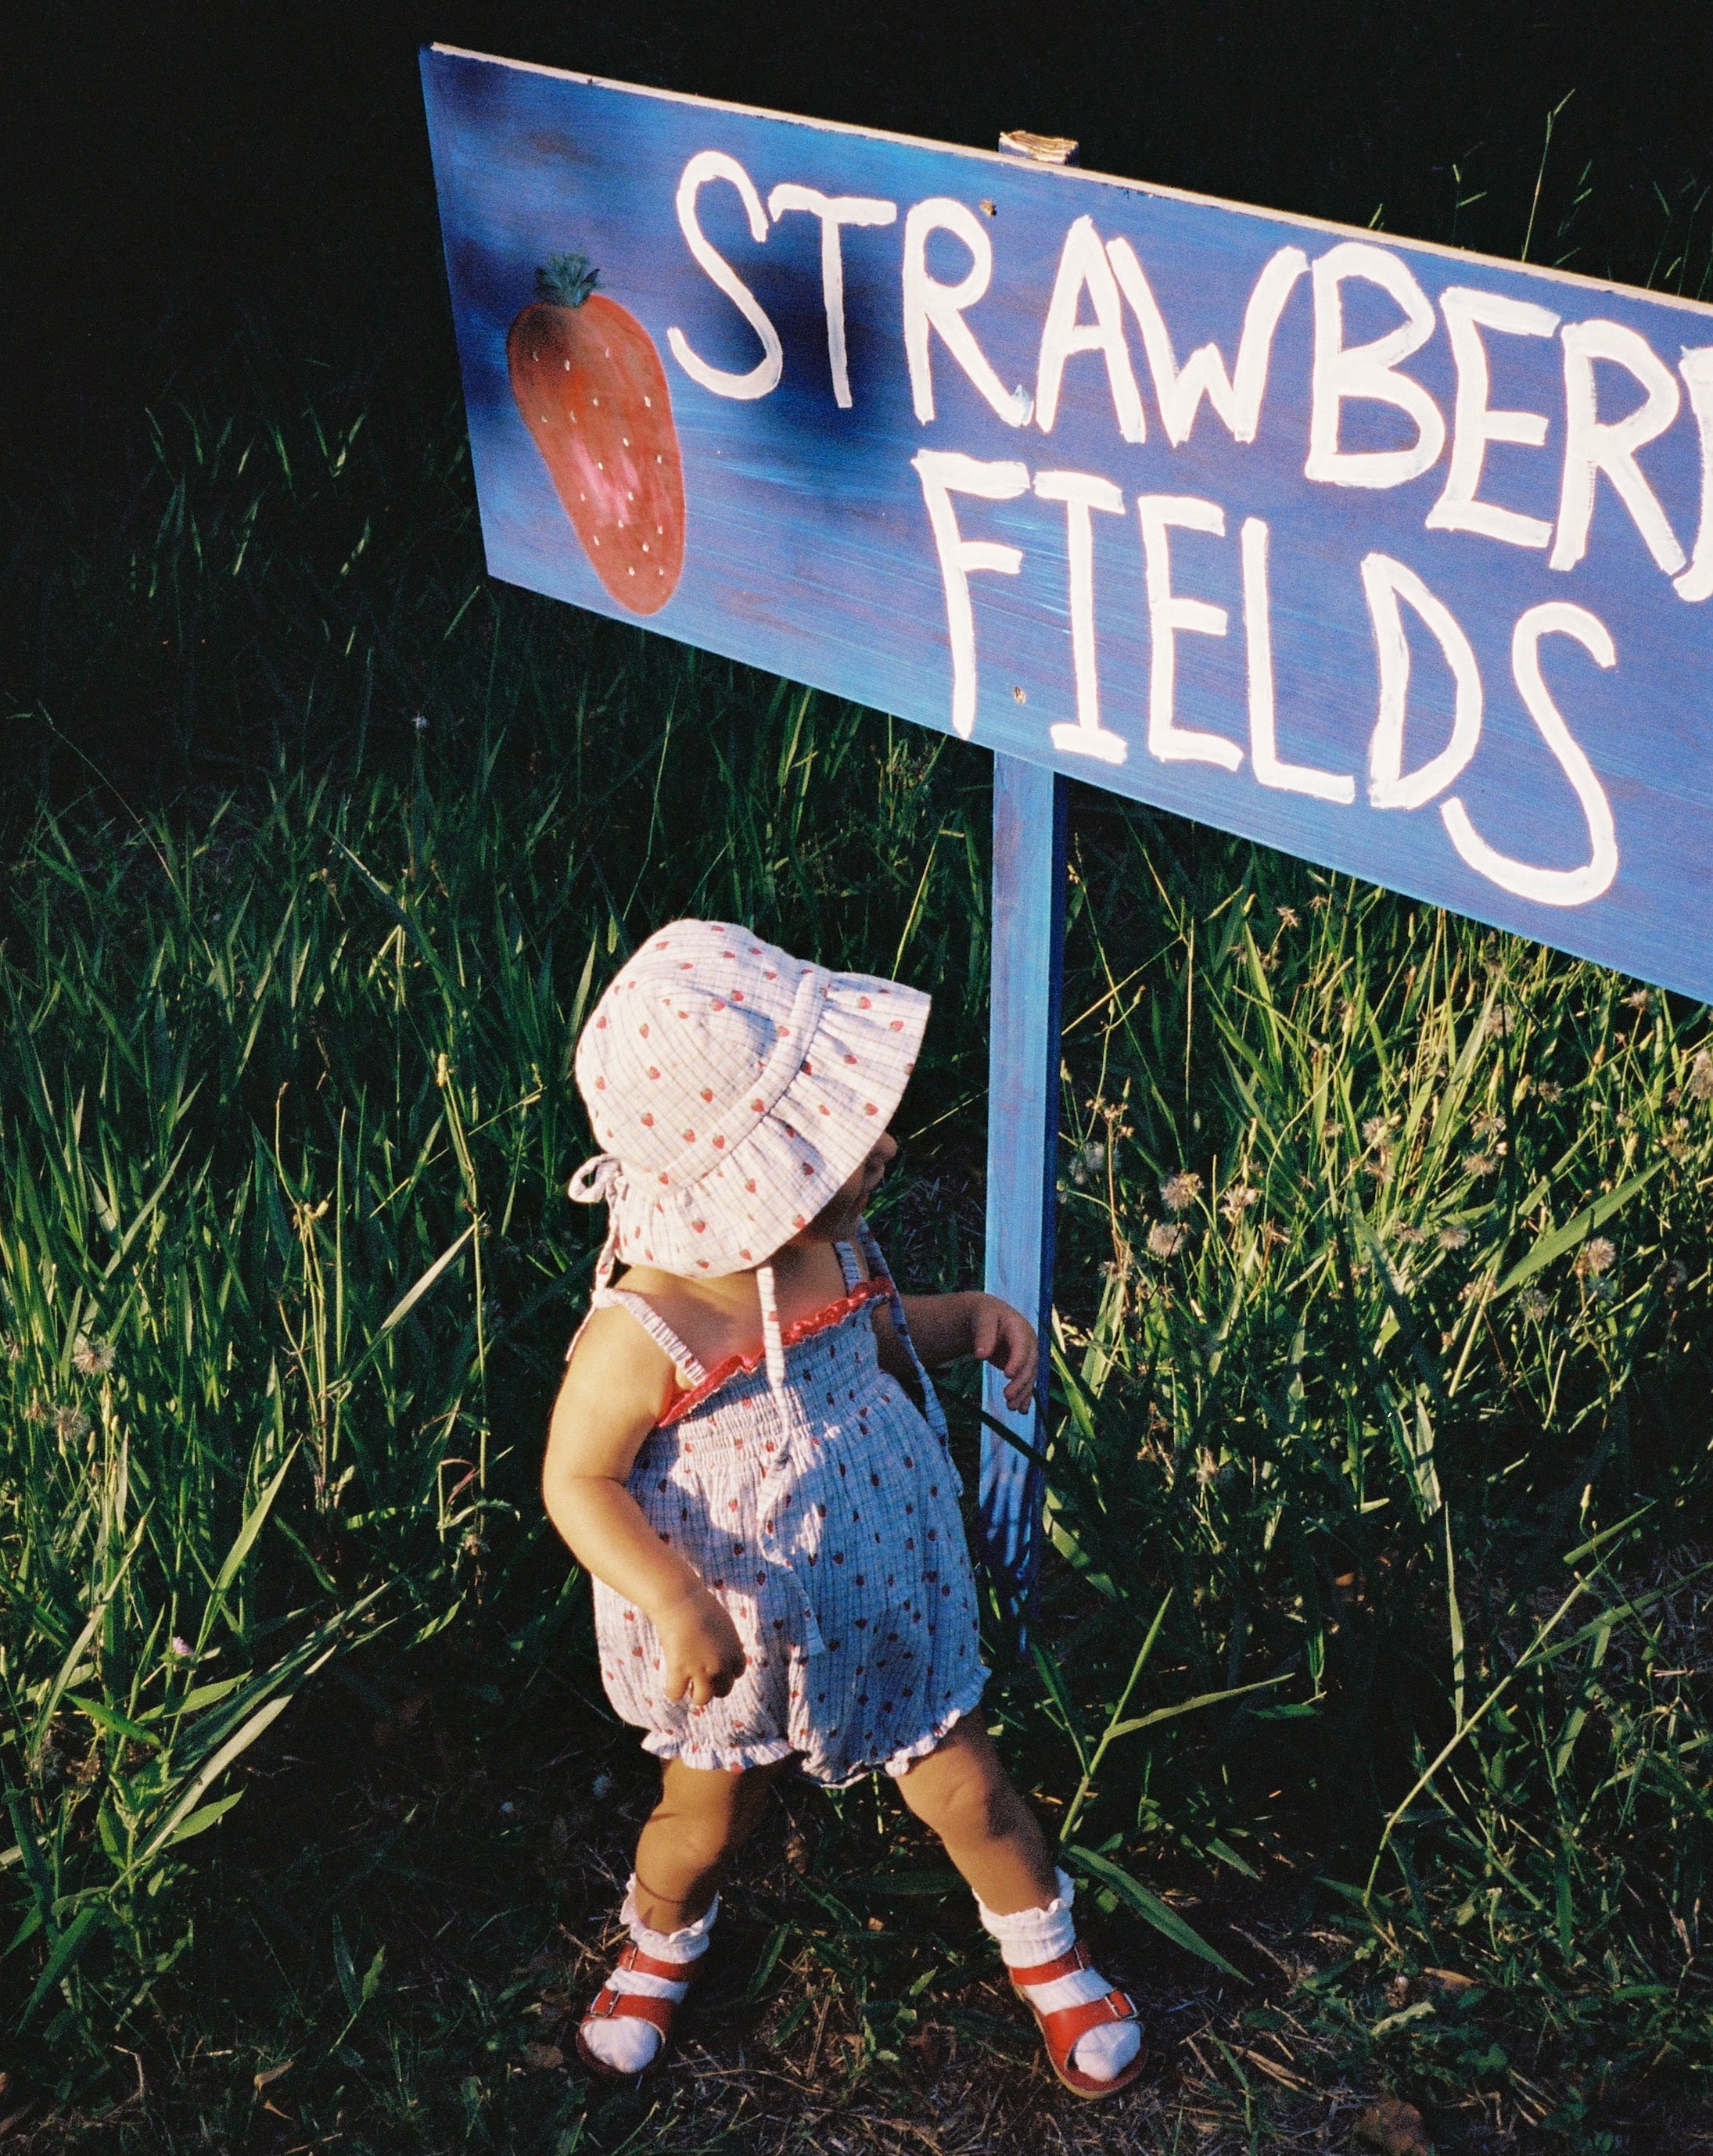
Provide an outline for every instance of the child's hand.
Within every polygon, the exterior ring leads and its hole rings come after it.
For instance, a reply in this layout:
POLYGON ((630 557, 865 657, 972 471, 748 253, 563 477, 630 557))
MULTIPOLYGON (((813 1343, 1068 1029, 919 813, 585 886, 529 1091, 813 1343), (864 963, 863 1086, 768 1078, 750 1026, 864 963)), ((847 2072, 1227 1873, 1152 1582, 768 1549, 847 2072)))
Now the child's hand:
POLYGON ((729 1692, 746 1666, 746 1658, 738 1632, 724 1607, 712 1594, 699 1584, 653 1620, 662 1647, 664 1688, 669 1700, 686 1699, 692 1707, 703 1707, 729 1692))
POLYGON ((1001 1369, 1007 1380, 1003 1392, 1006 1404, 1015 1412, 1021 1412, 1028 1404, 1034 1393, 1038 1364, 1038 1348, 1034 1330, 1021 1313, 995 1296, 982 1293, 973 1297, 970 1350, 978 1358, 1001 1369))

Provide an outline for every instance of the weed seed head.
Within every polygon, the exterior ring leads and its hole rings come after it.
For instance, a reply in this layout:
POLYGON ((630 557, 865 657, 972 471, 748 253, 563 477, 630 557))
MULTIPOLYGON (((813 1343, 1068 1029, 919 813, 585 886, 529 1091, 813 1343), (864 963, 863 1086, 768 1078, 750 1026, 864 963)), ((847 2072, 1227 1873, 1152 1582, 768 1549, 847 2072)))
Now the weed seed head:
POLYGON ((77 1337, 72 1350, 72 1363, 79 1373, 86 1377, 106 1376, 114 1368, 115 1352, 111 1342, 105 1339, 94 1339, 80 1332, 77 1337))
POLYGON ((1713 1053, 1704 1048, 1697 1051, 1683 1087, 1684 1095, 1692 1101, 1701 1104, 1713 1098, 1713 1053))
POLYGON ((77 1443, 88 1435, 92 1425, 88 1414, 83 1409, 67 1405, 54 1411, 54 1424, 56 1435, 63 1443, 77 1443))
POLYGON ((1539 1288, 1529 1288, 1519 1298, 1519 1308, 1524 1317, 1531 1322, 1539 1323, 1544 1322, 1551 1309, 1550 1299, 1539 1288))
POLYGON ((1236 1222, 1258 1202, 1260 1195, 1258 1189, 1245 1182, 1230 1184, 1220 1198, 1219 1209, 1227 1221, 1236 1222))
POLYGON ((1610 1271, 1617 1260, 1617 1251, 1613 1243, 1604 1236, 1595 1236, 1584 1245, 1575 1262, 1574 1271, 1581 1278, 1597 1278, 1610 1271))
POLYGON ((1160 1191, 1162 1202, 1172 1213, 1181 1213, 1195 1203, 1202 1190, 1202 1178, 1194 1172, 1181 1169, 1160 1181, 1160 1191))
POLYGON ((1462 1249, 1469 1242, 1469 1229, 1460 1225, 1452 1225, 1442 1229, 1437 1239, 1438 1246, 1443 1251, 1455 1251, 1462 1249))
POLYGON ((1150 1255, 1162 1261, 1172 1259, 1179 1254, 1188 1239, 1188 1229, 1183 1224, 1158 1221, 1150 1227, 1147 1237, 1147 1248, 1150 1255))

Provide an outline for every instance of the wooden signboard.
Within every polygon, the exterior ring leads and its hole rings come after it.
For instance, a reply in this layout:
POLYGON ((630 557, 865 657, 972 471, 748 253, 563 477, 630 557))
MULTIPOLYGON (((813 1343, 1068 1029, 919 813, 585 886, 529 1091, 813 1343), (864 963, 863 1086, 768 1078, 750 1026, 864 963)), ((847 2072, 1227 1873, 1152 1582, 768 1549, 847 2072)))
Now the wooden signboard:
MULTIPOLYGON (((486 557, 494 575, 990 747, 997 764, 989 1284, 1042 1315, 1050 1269, 1063 781, 1072 775, 1686 992, 1713 999, 1713 308, 1082 172, 659 93, 437 47, 423 54, 423 77, 486 557)), ((990 1445, 982 1478, 990 1568, 1018 1595, 1031 1578, 1037 1528, 1024 1455, 990 1445)))

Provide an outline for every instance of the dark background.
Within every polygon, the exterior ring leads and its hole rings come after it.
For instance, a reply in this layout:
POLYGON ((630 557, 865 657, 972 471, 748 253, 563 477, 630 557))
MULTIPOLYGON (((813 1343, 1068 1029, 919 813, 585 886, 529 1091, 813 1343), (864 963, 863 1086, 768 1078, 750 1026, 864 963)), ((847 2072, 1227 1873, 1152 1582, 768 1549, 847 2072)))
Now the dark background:
POLYGON ((889 1, 855 9, 814 5, 501 0, 131 0, 121 7, 36 0, 9 8, 0 57, 0 362, 8 385, 0 436, 0 487, 18 515, 44 478, 99 492, 134 454, 145 412, 208 366, 241 329, 262 331, 306 372, 369 368, 399 404, 441 412, 455 389, 414 59, 430 38, 704 95, 985 146, 1007 126, 1075 135, 1093 168, 1515 255, 1527 228, 1549 111, 1569 94, 1546 162, 1530 258, 1696 291, 1706 270, 1713 8, 1698 0, 1570 6, 1551 0, 1396 0, 1389 5, 1268 4, 1268 0, 889 1))

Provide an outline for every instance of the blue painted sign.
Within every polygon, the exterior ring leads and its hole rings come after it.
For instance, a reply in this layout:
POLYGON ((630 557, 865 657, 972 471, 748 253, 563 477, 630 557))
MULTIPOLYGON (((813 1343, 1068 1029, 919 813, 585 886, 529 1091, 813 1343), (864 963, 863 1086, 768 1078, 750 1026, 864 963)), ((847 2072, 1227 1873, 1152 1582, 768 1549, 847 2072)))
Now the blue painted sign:
POLYGON ((1134 183, 624 86, 438 48, 423 54, 424 81, 487 561, 493 573, 1428 900, 1701 997, 1713 998, 1713 308, 1134 183))

